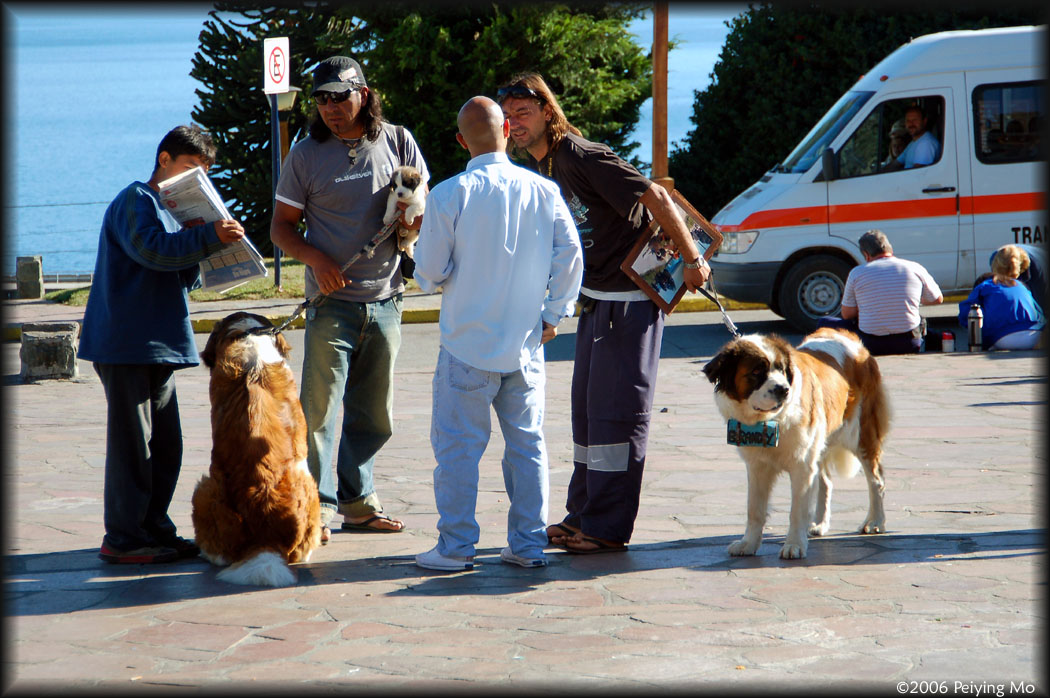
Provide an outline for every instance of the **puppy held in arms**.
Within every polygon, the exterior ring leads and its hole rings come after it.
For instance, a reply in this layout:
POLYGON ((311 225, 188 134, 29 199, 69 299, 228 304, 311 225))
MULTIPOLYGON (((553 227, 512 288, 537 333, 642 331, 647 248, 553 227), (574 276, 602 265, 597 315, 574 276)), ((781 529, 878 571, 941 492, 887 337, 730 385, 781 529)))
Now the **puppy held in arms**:
POLYGON ((734 445, 747 467, 747 522, 744 537, 728 546, 730 556, 754 555, 761 544, 770 493, 779 474, 788 473, 791 486, 790 521, 780 557, 787 559, 806 557, 809 536, 824 536, 830 527, 831 473, 849 477, 863 467, 869 490, 868 515, 858 531, 869 534, 885 532, 884 483, 880 462, 891 416, 878 365, 853 332, 822 328, 807 336, 797 350, 777 335, 748 335, 732 340, 702 369, 715 388, 715 403, 727 423, 727 443, 734 445))
POLYGON ((211 422, 213 443, 209 473, 201 478, 192 496, 192 517, 196 541, 204 557, 223 569, 216 577, 232 584, 283 586, 294 584, 297 578, 287 564, 307 561, 321 542, 320 506, 316 484, 307 467, 306 426, 291 368, 286 361, 291 346, 264 316, 239 311, 221 320, 214 328, 200 357, 210 371, 211 422))
MULTIPOLYGON (((421 173, 416 168, 409 166, 402 166, 395 169, 390 182, 386 211, 382 222, 387 226, 399 217, 398 202, 407 203, 403 218, 405 223, 411 225, 425 210, 425 192, 421 173)), ((398 248, 410 258, 413 258, 415 244, 420 232, 398 225, 398 248)))

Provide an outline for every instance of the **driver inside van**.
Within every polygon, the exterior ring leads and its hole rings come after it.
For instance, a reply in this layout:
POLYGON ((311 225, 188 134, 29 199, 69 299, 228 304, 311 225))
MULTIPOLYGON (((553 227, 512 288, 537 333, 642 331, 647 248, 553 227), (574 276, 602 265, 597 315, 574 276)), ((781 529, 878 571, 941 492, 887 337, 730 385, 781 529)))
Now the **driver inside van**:
POLYGON ((909 169, 915 167, 930 165, 937 160, 940 154, 940 143, 936 137, 928 131, 928 119, 919 106, 913 105, 907 108, 904 119, 904 125, 912 140, 894 162, 887 166, 886 170, 909 169))

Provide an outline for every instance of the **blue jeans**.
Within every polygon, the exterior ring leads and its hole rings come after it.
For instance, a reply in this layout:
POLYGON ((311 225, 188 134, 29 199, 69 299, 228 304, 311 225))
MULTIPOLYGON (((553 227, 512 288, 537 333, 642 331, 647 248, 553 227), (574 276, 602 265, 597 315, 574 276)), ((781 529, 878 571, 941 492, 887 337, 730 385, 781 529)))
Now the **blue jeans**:
POLYGON ((510 504, 508 515, 508 542, 513 553, 524 557, 544 558, 543 550, 547 543, 548 464, 543 431, 545 369, 542 348, 521 370, 505 373, 476 369, 458 360, 442 346, 434 376, 431 441, 437 464, 433 476, 439 530, 438 552, 444 555, 473 557, 481 531, 475 517, 480 459, 488 444, 491 431, 490 405, 495 410, 506 444, 502 463, 504 481, 510 504))
POLYGON ((375 455, 392 435, 392 385, 394 365, 401 341, 400 327, 402 296, 398 294, 390 299, 368 303, 360 303, 327 298, 318 306, 307 311, 301 400, 308 431, 308 468, 318 484, 323 520, 327 524, 336 512, 355 518, 383 511, 374 487, 373 468, 375 455), (337 482, 332 470, 332 454, 338 438, 338 450, 336 466, 337 482), (342 429, 337 433, 337 420, 341 402, 343 410, 342 429))

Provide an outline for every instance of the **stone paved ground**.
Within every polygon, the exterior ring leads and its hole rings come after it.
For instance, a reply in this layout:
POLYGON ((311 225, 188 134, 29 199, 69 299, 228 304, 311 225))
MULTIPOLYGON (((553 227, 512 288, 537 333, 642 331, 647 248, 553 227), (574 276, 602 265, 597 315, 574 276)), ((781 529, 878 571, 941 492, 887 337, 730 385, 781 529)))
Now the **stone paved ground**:
MULTIPOLYGON (((589 556, 552 552, 546 569, 526 570, 501 564, 507 506, 499 464, 502 442, 497 431, 483 462, 478 507, 480 565, 469 573, 443 574, 415 568, 411 556, 432 546, 436 538, 429 441, 430 383, 437 346, 436 324, 406 325, 398 366, 395 435, 377 462, 377 486, 388 510, 409 524, 403 535, 336 534, 298 571, 298 585, 280 590, 224 585, 203 559, 158 566, 106 567, 96 557, 101 534, 105 396, 88 364, 77 381, 18 382, 18 344, 3 344, 7 650, 5 688, 12 690, 148 687, 261 688, 291 682, 301 686, 409 691, 491 685, 558 690, 614 687, 771 690, 784 686, 897 694, 897 682, 942 681, 949 694, 987 692, 1012 683, 1047 694, 1042 642, 1045 637, 1045 365, 1039 353, 922 355, 880 359, 896 414, 886 453, 888 534, 856 535, 868 502, 863 476, 836 483, 831 535, 811 543, 807 560, 786 562, 776 556, 786 528, 789 489, 783 480, 774 491, 766 540, 754 558, 729 558, 725 546, 743 532, 746 484, 743 464, 728 444, 701 368, 727 336, 715 313, 673 314, 666 331, 641 511, 628 554, 589 556)), ((188 506, 193 486, 207 468, 210 446, 206 371, 200 367, 177 374, 185 440, 184 470, 171 512, 183 535, 193 535, 188 506)), ((560 520, 571 464, 568 395, 573 322, 548 350, 547 432, 551 462, 551 521, 560 520)), ((733 319, 745 330, 792 332, 766 311, 740 311, 733 319)), ((301 362, 302 331, 289 331, 297 373, 301 362)))

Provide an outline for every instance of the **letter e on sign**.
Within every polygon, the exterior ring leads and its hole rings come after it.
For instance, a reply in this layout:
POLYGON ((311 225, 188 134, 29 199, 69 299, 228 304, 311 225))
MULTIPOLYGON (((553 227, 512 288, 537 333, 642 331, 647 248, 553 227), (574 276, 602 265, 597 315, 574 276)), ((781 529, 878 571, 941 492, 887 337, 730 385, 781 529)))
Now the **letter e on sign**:
POLYGON ((274 94, 288 92, 290 83, 289 68, 289 41, 287 37, 265 38, 263 44, 264 72, 264 94, 274 94))

